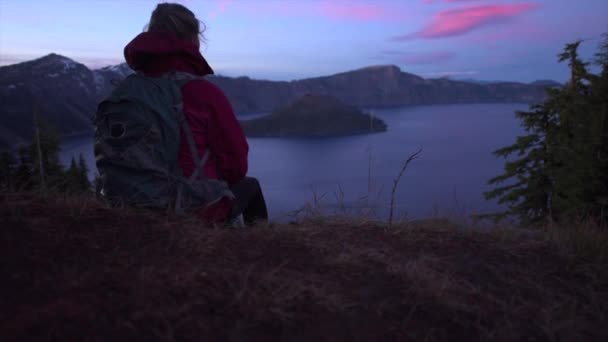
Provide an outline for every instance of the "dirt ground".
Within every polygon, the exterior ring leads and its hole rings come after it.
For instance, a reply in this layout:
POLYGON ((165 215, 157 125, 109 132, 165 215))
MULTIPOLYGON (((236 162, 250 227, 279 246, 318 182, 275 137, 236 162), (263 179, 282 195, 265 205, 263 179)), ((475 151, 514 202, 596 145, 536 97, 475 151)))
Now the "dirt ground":
POLYGON ((458 228, 443 220, 420 222, 387 229, 380 224, 331 220, 241 229, 213 229, 191 220, 174 219, 128 210, 110 209, 89 199, 62 199, 24 194, 0 194, 0 341, 330 341, 608 341, 608 265, 565 254, 541 234, 525 234, 512 230, 483 231, 458 228))

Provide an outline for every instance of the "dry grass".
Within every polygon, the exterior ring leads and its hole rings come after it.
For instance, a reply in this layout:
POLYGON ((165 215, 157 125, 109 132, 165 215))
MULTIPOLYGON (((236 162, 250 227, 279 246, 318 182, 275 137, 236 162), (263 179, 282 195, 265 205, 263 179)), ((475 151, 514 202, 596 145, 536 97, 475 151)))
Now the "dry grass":
POLYGON ((605 259, 582 257, 543 234, 529 234, 506 228, 492 230, 464 229, 445 220, 415 221, 387 228, 384 224, 329 218, 322 223, 307 221, 292 225, 271 225, 248 230, 211 229, 191 220, 184 221, 136 211, 112 209, 94 200, 3 194, 1 198, 0 220, 0 336, 2 340, 103 341, 107 340, 196 341, 596 341, 608 340, 608 265, 605 259))
POLYGON ((581 258, 585 258, 591 260, 604 261, 608 262, 608 226, 589 221, 576 226, 562 227, 555 225, 551 225, 546 228, 548 237, 560 247, 564 252, 576 255, 581 258))

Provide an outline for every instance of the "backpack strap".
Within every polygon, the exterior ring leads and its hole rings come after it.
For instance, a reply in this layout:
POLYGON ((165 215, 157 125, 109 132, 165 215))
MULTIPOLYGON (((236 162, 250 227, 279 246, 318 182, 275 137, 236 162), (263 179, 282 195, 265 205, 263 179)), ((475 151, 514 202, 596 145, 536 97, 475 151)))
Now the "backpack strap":
MULTIPOLYGON (((187 139, 195 167, 194 171, 188 180, 191 183, 198 178, 209 156, 209 151, 207 150, 201 159, 197 159, 198 153, 193 135, 193 134, 183 112, 183 103, 180 103, 176 109, 178 119, 187 139)), ((162 77, 170 79, 176 82, 180 89, 189 82, 198 79, 204 79, 204 77, 194 75, 190 73, 177 71, 173 71, 165 74, 162 77)))
MULTIPOLYGON (((175 107, 177 118, 183 130, 186 137, 195 167, 195 169, 188 179, 187 181, 191 184, 196 181, 200 174, 209 157, 209 150, 206 151, 202 158, 198 159, 198 153, 192 131, 188 122, 183 112, 183 102, 181 102, 175 107)), ((183 72, 171 72, 164 75, 162 77, 174 80, 180 89, 189 82, 196 79, 204 79, 201 77, 183 72)), ((178 215, 184 215, 184 210, 182 202, 182 196, 184 183, 179 183, 177 191, 177 195, 175 205, 175 213, 178 215)))
POLYGON ((209 157, 209 151, 207 150, 201 159, 197 158, 198 154, 193 134, 183 112, 183 105, 181 104, 177 106, 176 111, 180 124, 182 127, 187 140, 195 167, 195 169, 191 175, 188 180, 191 183, 197 179, 201 173, 202 169, 206 163, 209 157))
MULTIPOLYGON (((198 153, 192 132, 183 112, 183 106, 181 103, 177 106, 176 111, 177 117, 187 139, 191 154, 195 165, 195 169, 188 179, 188 183, 191 184, 198 178, 209 156, 209 150, 206 151, 202 158, 198 159, 198 153)), ((181 181, 177 189, 177 193, 174 212, 178 215, 184 215, 184 210, 182 202, 182 196, 184 184, 181 181)))

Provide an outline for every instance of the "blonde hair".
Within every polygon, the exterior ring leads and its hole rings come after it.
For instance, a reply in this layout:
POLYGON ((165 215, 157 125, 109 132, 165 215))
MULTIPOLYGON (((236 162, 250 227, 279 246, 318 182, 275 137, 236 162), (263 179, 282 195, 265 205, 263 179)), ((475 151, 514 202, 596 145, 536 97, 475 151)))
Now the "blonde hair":
POLYGON ((192 11, 180 4, 174 3, 159 3, 152 13, 150 20, 145 30, 152 32, 155 31, 161 31, 174 33, 181 39, 192 41, 198 40, 204 42, 205 38, 203 34, 206 28, 205 24, 198 20, 192 11))

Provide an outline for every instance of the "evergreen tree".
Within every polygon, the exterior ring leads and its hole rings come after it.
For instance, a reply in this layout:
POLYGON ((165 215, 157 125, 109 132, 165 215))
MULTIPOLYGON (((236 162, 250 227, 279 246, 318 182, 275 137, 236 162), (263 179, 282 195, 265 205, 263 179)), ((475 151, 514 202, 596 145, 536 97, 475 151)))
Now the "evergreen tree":
POLYGON ((64 174, 64 178, 62 190, 66 192, 71 194, 79 192, 80 184, 80 171, 74 157, 72 157, 71 161, 70 166, 64 174))
POLYGON ((15 186, 16 190, 29 190, 33 188, 34 182, 32 172, 32 168, 29 150, 29 148, 24 146, 19 149, 19 165, 15 173, 15 186))
POLYGON ((13 189, 13 183, 14 173, 13 168, 15 164, 15 159, 12 153, 8 151, 4 151, 0 156, 0 189, 13 189))
POLYGON ((41 181, 40 171, 41 163, 45 181, 49 184, 45 184, 52 188, 59 188, 63 180, 63 168, 59 160, 59 154, 61 141, 59 135, 55 130, 44 124, 40 124, 40 130, 39 134, 41 155, 39 155, 38 146, 38 137, 35 133, 28 149, 31 166, 31 171, 35 184, 39 186, 41 181))
POLYGON ((73 156, 71 160, 70 167, 65 171, 64 176, 64 187, 61 189, 64 191, 71 194, 81 194, 91 190, 91 185, 88 179, 88 170, 84 156, 80 154, 77 162, 73 156))
POLYGON ((523 224, 530 225, 542 223, 544 219, 566 222, 576 221, 584 218, 605 219, 608 200, 608 68, 608 35, 596 56, 597 62, 603 68, 600 75, 591 74, 588 70, 588 63, 583 62, 578 55, 579 42, 566 45, 563 53, 559 55, 560 62, 568 61, 571 72, 570 79, 564 87, 547 89, 547 100, 542 104, 533 106, 529 112, 519 112, 515 115, 521 119, 527 135, 518 138, 515 144, 495 151, 495 155, 507 158, 516 154, 516 158, 506 162, 504 174, 492 179, 488 182, 498 187, 484 195, 489 199, 498 198, 499 202, 508 205, 508 210, 497 216, 516 215, 523 224))
POLYGON ((602 75, 605 76, 608 72, 608 32, 603 34, 603 39, 601 43, 600 44, 598 51, 595 55, 595 64, 601 67, 602 69, 602 75))
POLYGON ((78 179, 79 189, 83 192, 87 191, 91 189, 91 184, 88 178, 88 168, 86 164, 86 160, 82 154, 79 155, 78 168, 78 179))
POLYGON ((593 181, 591 173, 593 166, 592 147, 594 114, 591 106, 590 75, 587 69, 588 63, 583 62, 578 55, 578 51, 581 41, 567 45, 564 51, 559 57, 560 62, 568 61, 571 72, 571 77, 565 87, 560 90, 555 98, 555 108, 559 116, 559 128, 547 137, 551 140, 552 149, 551 153, 556 163, 552 169, 553 175, 555 196, 552 205, 552 219, 558 221, 565 219, 574 219, 578 216, 586 215, 589 211, 588 193, 593 181))
POLYGON ((605 222, 608 218, 608 110, 608 33, 606 33, 595 56, 595 64, 601 68, 600 74, 593 77, 591 86, 592 100, 591 105, 595 114, 592 126, 593 130, 592 135, 592 151, 593 165, 592 174, 593 184, 589 195, 594 199, 592 213, 605 222))
MULTIPOLYGON (((538 224, 549 215, 553 196, 551 168, 554 163, 549 152, 549 146, 546 138, 547 132, 555 130, 557 125, 557 115, 551 108, 549 100, 546 104, 533 106, 529 112, 517 112, 516 116, 521 119, 524 127, 529 134, 525 136, 520 136, 513 145, 497 150, 494 154, 505 158, 516 153, 519 158, 507 162, 505 166, 505 173, 490 180, 490 184, 499 184, 510 180, 510 184, 501 186, 485 194, 487 199, 499 198, 499 204, 508 204, 508 211, 495 216, 503 217, 509 214, 514 214, 525 224, 538 224)), ((557 90, 550 90, 554 94, 557 90)))

